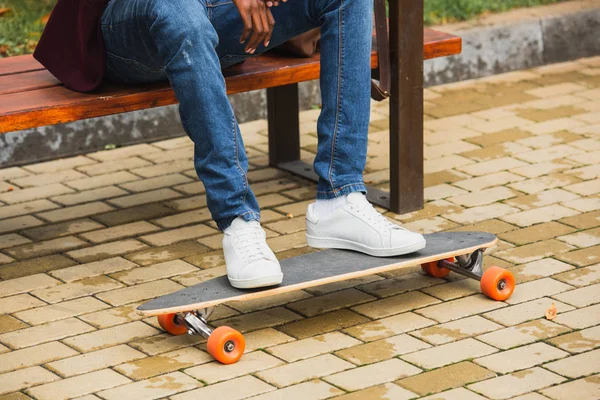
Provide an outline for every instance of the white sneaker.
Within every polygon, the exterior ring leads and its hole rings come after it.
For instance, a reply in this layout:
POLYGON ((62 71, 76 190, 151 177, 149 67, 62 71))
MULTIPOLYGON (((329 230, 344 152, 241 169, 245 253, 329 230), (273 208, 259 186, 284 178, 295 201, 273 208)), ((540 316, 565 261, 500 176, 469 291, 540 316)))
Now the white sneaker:
POLYGON ((282 282, 283 276, 278 260, 266 242, 266 234, 257 221, 246 221, 239 216, 232 222, 231 226, 224 231, 223 249, 227 270, 228 279, 233 287, 242 289, 256 288, 277 285, 282 282))
POLYGON ((379 257, 394 256, 411 253, 424 248, 426 243, 424 237, 420 234, 409 231, 391 222, 382 215, 372 206, 361 192, 354 192, 347 196, 347 202, 337 208, 328 215, 318 219, 313 209, 314 204, 309 205, 306 216, 307 226, 307 242, 309 246, 317 248, 329 248, 348 249, 379 257))

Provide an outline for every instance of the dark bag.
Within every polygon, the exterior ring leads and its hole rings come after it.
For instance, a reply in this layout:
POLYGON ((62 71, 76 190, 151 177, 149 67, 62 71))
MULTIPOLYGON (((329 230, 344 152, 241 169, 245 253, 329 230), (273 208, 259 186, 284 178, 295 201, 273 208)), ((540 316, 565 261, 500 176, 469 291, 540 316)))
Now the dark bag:
MULTIPOLYGON (((385 0, 374 0, 374 7, 375 25, 379 66, 379 83, 373 80, 371 82, 371 97, 378 102, 388 98, 391 84, 389 45, 389 37, 386 12, 385 4, 385 0)), ((302 57, 311 57, 317 51, 320 38, 320 29, 317 28, 300 35, 286 42, 275 49, 276 51, 302 57)))

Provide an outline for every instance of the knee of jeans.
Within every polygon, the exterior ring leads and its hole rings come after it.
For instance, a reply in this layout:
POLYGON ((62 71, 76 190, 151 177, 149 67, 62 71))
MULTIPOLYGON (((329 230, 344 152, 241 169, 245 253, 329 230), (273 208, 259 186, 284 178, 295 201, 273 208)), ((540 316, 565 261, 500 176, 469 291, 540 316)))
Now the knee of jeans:
POLYGON ((207 43, 214 47, 217 43, 218 37, 215 30, 208 18, 208 14, 206 6, 202 0, 172 0, 166 1, 154 0, 150 0, 152 10, 151 14, 152 18, 152 29, 161 29, 161 36, 174 44, 178 42, 192 44, 198 44, 207 43))

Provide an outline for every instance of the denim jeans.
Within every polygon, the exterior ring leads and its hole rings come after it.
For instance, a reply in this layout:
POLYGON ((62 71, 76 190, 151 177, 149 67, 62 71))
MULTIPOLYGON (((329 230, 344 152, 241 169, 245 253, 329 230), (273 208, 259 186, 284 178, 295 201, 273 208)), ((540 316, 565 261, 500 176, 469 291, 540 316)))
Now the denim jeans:
MULTIPOLYGON (((244 44, 239 42, 243 26, 238 10, 231 0, 111 0, 102 17, 101 27, 107 55, 106 76, 111 80, 133 84, 169 80, 178 100, 182 125, 194 144, 194 165, 198 176, 206 188, 207 203, 212 216, 221 230, 226 229, 239 215, 246 220, 260 220, 260 212, 258 202, 249 185, 247 177, 248 164, 239 127, 227 95, 222 69, 252 57, 244 52, 244 44)), ((317 26, 321 28, 321 78, 322 110, 317 124, 318 148, 313 168, 318 175, 317 198, 327 199, 359 191, 367 192, 362 176, 366 160, 367 138, 370 109, 370 57, 372 37, 372 0, 290 0, 272 9, 276 23, 269 47, 259 46, 255 56, 317 26)))

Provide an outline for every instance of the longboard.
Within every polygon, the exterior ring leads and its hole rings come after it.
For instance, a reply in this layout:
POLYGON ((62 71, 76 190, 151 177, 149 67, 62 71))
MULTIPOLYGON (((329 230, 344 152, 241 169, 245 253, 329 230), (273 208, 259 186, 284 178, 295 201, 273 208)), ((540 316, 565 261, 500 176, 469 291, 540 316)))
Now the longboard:
POLYGON ((514 278, 510 272, 497 267, 490 267, 484 273, 482 269, 483 251, 497 243, 496 235, 483 232, 449 232, 424 235, 427 243, 425 248, 415 253, 394 257, 374 257, 356 252, 344 250, 325 250, 299 256, 281 261, 281 267, 284 274, 283 282, 276 287, 248 290, 234 289, 229 283, 225 275, 149 301, 139 306, 136 310, 144 316, 158 316, 160 325, 169 332, 175 334, 199 334, 208 338, 207 349, 219 361, 225 363, 235 362, 243 353, 243 338, 239 332, 227 327, 219 327, 213 331, 207 324, 207 316, 203 311, 224 303, 257 299, 336 282, 420 265, 427 274, 442 278, 452 270, 470 278, 480 280, 482 293, 496 300, 504 300, 509 297, 514 289, 514 278))

